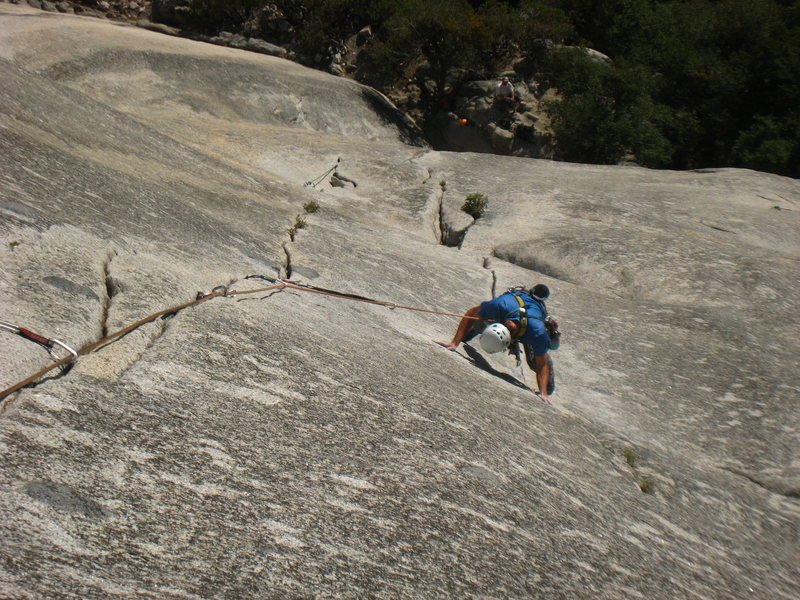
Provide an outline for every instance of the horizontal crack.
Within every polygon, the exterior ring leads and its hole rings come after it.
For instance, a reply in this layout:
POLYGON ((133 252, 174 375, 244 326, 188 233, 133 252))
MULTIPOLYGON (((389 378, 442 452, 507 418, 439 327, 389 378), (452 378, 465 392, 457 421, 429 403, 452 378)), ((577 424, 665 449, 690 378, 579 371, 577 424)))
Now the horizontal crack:
POLYGON ((23 388, 7 396, 0 401, 0 415, 2 415, 6 410, 19 395, 22 391, 22 389, 34 389, 45 383, 59 379, 67 375, 71 370, 74 365, 74 362, 69 362, 59 367, 59 371, 57 374, 48 376, 31 383, 23 388))
POLYGON ((559 269, 539 257, 526 256, 522 258, 518 255, 514 247, 510 246, 506 246, 501 248, 495 248, 492 252, 492 256, 496 258, 526 269, 537 272, 552 278, 569 283, 573 282, 568 276, 559 269))
POLYGON ((796 498, 800 498, 800 477, 784 477, 777 475, 758 475, 730 466, 722 465, 719 468, 741 477, 773 493, 788 497, 796 498))
POLYGON ((704 221, 700 221, 701 223, 702 224, 706 226, 715 230, 727 233, 735 233, 734 231, 715 225, 704 221))

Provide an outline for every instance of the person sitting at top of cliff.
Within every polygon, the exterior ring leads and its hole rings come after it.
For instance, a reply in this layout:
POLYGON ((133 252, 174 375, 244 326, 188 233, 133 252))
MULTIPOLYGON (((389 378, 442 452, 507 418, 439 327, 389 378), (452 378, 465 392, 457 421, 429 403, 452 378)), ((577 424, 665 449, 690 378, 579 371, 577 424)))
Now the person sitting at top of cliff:
POLYGON ((449 350, 455 351, 462 342, 468 342, 480 334, 480 347, 489 354, 506 350, 512 342, 522 343, 527 364, 535 372, 540 398, 551 405, 550 395, 554 389, 554 380, 552 362, 548 354, 551 340, 546 327, 547 310, 544 301, 550 296, 549 288, 543 284, 538 284, 526 292, 516 288, 466 311, 459 324, 451 342, 433 341, 449 350))
POLYGON ((517 101, 517 95, 514 87, 508 77, 503 77, 502 80, 498 84, 495 91, 495 101, 500 105, 512 111, 516 111, 517 101))

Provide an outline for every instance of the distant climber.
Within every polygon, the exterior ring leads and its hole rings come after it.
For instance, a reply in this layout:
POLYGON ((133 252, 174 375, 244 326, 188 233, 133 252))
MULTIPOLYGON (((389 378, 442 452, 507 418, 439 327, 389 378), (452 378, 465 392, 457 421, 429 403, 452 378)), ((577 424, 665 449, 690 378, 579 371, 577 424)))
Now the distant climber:
POLYGON ((338 158, 332 174, 330 178, 330 182, 331 186, 336 187, 345 187, 347 182, 348 183, 352 184, 354 188, 357 187, 357 182, 341 174, 338 169, 341 159, 342 158, 338 158))
POLYGON ((501 81, 497 86, 495 92, 495 100, 499 106, 500 106, 515 113, 518 101, 516 91, 512 83, 510 82, 508 77, 503 77, 501 81))
POLYGON ((548 353, 551 342, 545 323, 547 311, 544 301, 550 296, 549 288, 543 284, 537 284, 528 291, 519 288, 515 288, 495 298, 467 310, 450 342, 434 341, 449 350, 455 351, 462 342, 468 342, 480 334, 479 342, 482 349, 489 353, 496 353, 512 347, 512 353, 516 353, 513 344, 522 343, 527 364, 536 374, 538 393, 542 400, 551 405, 550 395, 554 392, 555 379, 551 360, 548 353))
POLYGON ((357 183, 353 180, 344 176, 337 171, 332 174, 329 182, 332 187, 346 187, 346 183, 352 184, 354 188, 357 187, 357 183))

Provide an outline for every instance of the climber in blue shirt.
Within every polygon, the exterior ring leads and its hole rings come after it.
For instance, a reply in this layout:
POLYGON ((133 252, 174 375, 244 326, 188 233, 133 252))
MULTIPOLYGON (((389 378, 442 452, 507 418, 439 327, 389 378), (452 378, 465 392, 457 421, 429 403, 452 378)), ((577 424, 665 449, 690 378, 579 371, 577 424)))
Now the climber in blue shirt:
POLYGON ((527 365, 535 372, 539 390, 538 394, 546 403, 551 404, 550 395, 553 389, 552 364, 549 359, 548 352, 551 341, 545 326, 547 311, 544 301, 549 297, 549 288, 543 284, 538 284, 527 292, 519 290, 510 291, 466 311, 451 342, 435 341, 440 345, 454 352, 462 342, 467 342, 479 335, 480 346, 487 352, 494 353, 507 349, 512 342, 523 343, 527 365))

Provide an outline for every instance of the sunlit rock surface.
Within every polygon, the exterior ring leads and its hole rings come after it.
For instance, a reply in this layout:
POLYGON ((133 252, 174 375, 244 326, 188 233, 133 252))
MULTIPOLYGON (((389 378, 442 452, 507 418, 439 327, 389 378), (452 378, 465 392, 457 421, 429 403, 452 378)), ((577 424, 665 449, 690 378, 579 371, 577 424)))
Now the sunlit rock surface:
MULTIPOLYGON (((484 356, 473 347, 451 354, 430 341, 452 336, 457 319, 286 289, 220 297, 145 325, 79 360, 68 373, 4 398, 0 418, 0 598, 689 598, 796 599, 798 592, 798 246, 800 187, 795 180, 737 169, 687 173, 568 164, 488 155, 433 153, 381 96, 368 88, 275 58, 166 36, 131 27, 0 3, 0 318, 82 348, 151 314, 188 302, 222 284, 241 292, 270 286, 252 274, 280 277, 402 305, 457 314, 513 285, 547 282, 564 337, 554 357, 559 377, 553 408, 533 396, 534 377, 505 356, 484 356), (487 194, 488 211, 474 223, 459 210, 467 193, 487 194)), ((0 330, 0 387, 7 388, 51 362, 43 348, 0 330)))

